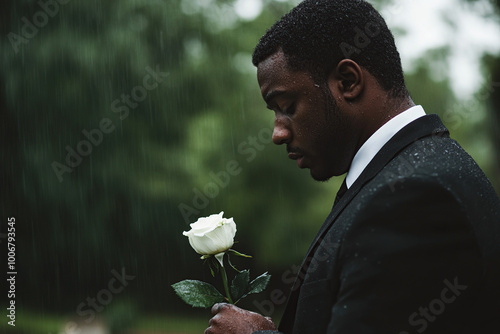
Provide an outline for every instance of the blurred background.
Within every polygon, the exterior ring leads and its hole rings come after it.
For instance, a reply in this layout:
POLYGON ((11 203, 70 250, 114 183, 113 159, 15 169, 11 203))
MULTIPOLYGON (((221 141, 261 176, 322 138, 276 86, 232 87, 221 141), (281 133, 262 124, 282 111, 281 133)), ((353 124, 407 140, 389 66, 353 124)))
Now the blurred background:
MULTIPOLYGON (((177 297, 170 285, 185 278, 205 280, 221 288, 218 276, 214 279, 182 235, 197 218, 222 211, 237 222, 236 250, 255 256, 251 259, 234 259, 235 266, 250 269, 253 278, 268 270, 272 276, 269 290, 246 300, 241 306, 271 316, 278 322, 283 308, 283 299, 271 297, 271 290, 287 295, 293 275, 316 231, 327 216, 342 177, 318 184, 286 157, 285 149, 271 144, 272 114, 261 99, 250 54, 263 33, 298 1, 247 0, 2 0, 0 7, 0 62, 1 206, 0 241, 3 274, 7 274, 7 217, 15 217, 16 241, 15 327, 7 324, 8 285, 1 285, 1 333, 203 333, 210 317, 210 310, 192 309, 177 297)), ((427 113, 438 113, 455 137, 476 160, 500 192, 500 0, 373 0, 393 31, 401 54, 408 86, 415 103, 423 105, 427 113)))

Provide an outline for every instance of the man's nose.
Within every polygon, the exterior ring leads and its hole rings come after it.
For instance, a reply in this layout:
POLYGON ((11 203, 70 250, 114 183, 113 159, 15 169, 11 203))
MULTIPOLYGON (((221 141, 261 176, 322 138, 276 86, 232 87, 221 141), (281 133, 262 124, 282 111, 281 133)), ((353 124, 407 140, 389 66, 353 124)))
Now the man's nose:
POLYGON ((279 145, 283 144, 288 143, 291 141, 291 131, 290 131, 288 126, 284 120, 277 117, 275 119, 274 129, 272 139, 274 144, 279 145))

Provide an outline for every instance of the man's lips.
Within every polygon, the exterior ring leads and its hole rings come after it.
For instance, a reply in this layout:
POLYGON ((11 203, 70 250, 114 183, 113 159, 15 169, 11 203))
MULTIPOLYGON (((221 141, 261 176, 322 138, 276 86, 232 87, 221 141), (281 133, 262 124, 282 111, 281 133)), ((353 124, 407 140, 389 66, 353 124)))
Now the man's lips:
POLYGON ((288 150, 286 151, 289 151, 288 156, 289 158, 293 160, 297 160, 297 164, 299 168, 303 168, 302 162, 303 162, 304 155, 301 153, 294 151, 288 150))
POLYGON ((288 157, 293 160, 297 160, 303 157, 303 155, 299 153, 294 152, 290 152, 289 154, 288 152, 288 157))

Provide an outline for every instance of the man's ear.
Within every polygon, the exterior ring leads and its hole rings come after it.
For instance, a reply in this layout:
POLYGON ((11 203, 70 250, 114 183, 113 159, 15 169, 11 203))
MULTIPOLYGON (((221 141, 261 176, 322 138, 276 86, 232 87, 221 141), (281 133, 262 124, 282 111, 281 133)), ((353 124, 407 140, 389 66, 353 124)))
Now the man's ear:
POLYGON ((349 59, 344 59, 338 63, 337 67, 331 73, 328 80, 329 87, 335 91, 331 92, 336 96, 340 95, 340 97, 348 101, 354 100, 360 96, 364 89, 365 81, 363 71, 357 63, 349 59))

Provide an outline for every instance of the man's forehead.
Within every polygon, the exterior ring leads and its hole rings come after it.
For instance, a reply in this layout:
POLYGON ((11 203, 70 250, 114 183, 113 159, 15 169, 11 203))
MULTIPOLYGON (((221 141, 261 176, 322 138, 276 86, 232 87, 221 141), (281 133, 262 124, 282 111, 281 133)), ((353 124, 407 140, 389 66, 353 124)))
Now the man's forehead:
POLYGON ((314 84, 314 80, 309 72, 305 71, 298 71, 290 69, 286 56, 282 51, 278 51, 261 62, 257 68, 257 79, 264 99, 268 96, 274 96, 275 92, 286 92, 290 90, 301 90, 314 84))
POLYGON ((262 65, 266 65, 276 63, 281 65, 282 64, 286 64, 286 57, 282 50, 280 49, 269 56, 261 62, 262 65))
POLYGON ((257 76, 260 87, 263 94, 272 89, 273 86, 279 86, 285 83, 290 80, 291 73, 288 68, 286 58, 282 51, 278 51, 267 58, 260 63, 257 68, 257 76))
POLYGON ((263 76, 275 75, 282 72, 286 67, 286 58, 282 51, 278 51, 267 58, 258 64, 257 70, 258 76, 263 76))

